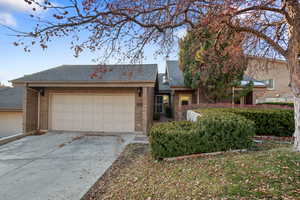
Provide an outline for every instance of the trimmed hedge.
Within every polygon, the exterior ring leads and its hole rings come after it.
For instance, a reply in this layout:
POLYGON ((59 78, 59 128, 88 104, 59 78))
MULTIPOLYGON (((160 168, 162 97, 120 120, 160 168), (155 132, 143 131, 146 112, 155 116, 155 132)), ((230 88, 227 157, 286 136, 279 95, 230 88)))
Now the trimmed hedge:
POLYGON ((198 122, 173 122, 154 125, 150 131, 150 139, 151 153, 155 159, 200 153, 214 152, 219 151, 224 151, 232 149, 243 149, 248 148, 252 145, 252 141, 251 137, 255 135, 255 123, 241 116, 230 113, 213 113, 209 114, 206 114, 200 118, 198 122))
POLYGON ((293 108, 294 107, 294 103, 284 102, 266 102, 262 103, 258 103, 258 105, 277 105, 284 106, 288 106, 293 108))
POLYGON ((255 123, 256 129, 256 135, 262 135, 285 136, 292 136, 294 132, 294 111, 285 109, 266 109, 258 108, 260 109, 252 108, 210 108, 206 109, 203 109, 196 111, 202 113, 210 112, 233 113, 245 117, 249 120, 251 120, 255 123))

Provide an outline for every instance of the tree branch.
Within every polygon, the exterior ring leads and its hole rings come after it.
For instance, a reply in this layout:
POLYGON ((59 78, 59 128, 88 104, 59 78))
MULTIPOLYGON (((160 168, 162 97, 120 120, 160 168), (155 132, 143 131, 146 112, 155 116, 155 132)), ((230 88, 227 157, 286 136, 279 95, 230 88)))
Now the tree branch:
POLYGON ((245 27, 235 26, 229 23, 227 23, 228 26, 238 32, 243 32, 252 34, 259 38, 264 40, 276 50, 283 56, 285 56, 287 55, 287 51, 284 49, 277 43, 272 39, 263 33, 251 28, 247 27, 245 27))
POLYGON ((249 11, 260 10, 275 12, 280 14, 284 15, 287 21, 287 22, 291 24, 292 22, 292 20, 288 13, 284 10, 284 6, 282 9, 267 7, 268 6, 251 6, 253 7, 249 7, 244 9, 239 10, 233 14, 235 15, 239 15, 249 11))

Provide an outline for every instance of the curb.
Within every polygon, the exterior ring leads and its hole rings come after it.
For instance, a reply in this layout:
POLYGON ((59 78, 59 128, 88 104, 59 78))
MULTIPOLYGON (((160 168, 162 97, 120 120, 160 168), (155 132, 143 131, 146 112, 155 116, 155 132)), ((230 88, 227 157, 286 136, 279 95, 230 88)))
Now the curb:
POLYGON ((18 140, 24 137, 29 136, 29 134, 25 134, 21 133, 20 134, 16 134, 11 136, 1 138, 0 141, 0 145, 2 145, 18 140))

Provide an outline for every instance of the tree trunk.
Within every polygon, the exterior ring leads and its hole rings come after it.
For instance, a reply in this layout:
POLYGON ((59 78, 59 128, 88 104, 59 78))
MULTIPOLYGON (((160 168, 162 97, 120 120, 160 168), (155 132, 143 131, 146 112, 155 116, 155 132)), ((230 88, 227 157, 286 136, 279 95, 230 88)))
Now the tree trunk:
POLYGON ((294 115, 295 123, 294 142, 294 151, 296 151, 300 152, 300 76, 299 63, 297 57, 296 59, 292 58, 289 58, 288 61, 288 65, 291 71, 291 83, 292 91, 294 95, 294 115))
POLYGON ((296 151, 300 152, 300 76, 299 63, 297 58, 293 58, 293 56, 292 56, 286 61, 288 61, 288 65, 290 70, 291 70, 291 85, 292 91, 294 95, 294 115, 295 123, 294 142, 294 151, 296 151))
POLYGON ((286 8, 288 13, 291 18, 291 22, 289 22, 288 27, 288 33, 289 39, 287 52, 286 57, 288 65, 290 72, 290 78, 292 91, 294 95, 294 104, 295 102, 294 109, 295 121, 294 144, 294 150, 300 152, 300 66, 299 59, 300 39, 299 41, 300 35, 300 6, 298 0, 290 0, 288 1, 284 1, 286 8))
POLYGON ((294 151, 300 151, 300 98, 298 97, 294 97, 294 114, 295 124, 294 141, 294 151))

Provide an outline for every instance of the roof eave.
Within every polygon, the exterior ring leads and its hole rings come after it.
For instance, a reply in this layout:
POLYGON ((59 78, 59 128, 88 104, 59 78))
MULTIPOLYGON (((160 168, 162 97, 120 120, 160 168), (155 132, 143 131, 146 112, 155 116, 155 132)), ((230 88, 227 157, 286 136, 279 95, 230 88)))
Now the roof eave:
POLYGON ((22 112, 23 110, 23 108, 0 108, 0 112, 22 112))
POLYGON ((64 82, 58 81, 42 81, 20 82, 14 82, 13 85, 16 86, 24 86, 26 85, 30 87, 154 87, 156 83, 155 79, 152 81, 69 81, 71 82, 65 81, 64 82))
POLYGON ((171 86, 170 89, 173 90, 194 90, 194 89, 186 87, 180 86, 171 86))
POLYGON ((157 80, 155 79, 153 80, 134 80, 118 81, 120 80, 114 81, 9 81, 12 83, 16 83, 20 84, 20 83, 24 84, 29 83, 88 83, 86 84, 91 83, 108 83, 112 82, 116 83, 120 82, 118 83, 126 83, 135 82, 133 83, 140 82, 147 82, 147 83, 151 82, 155 82, 157 80))

